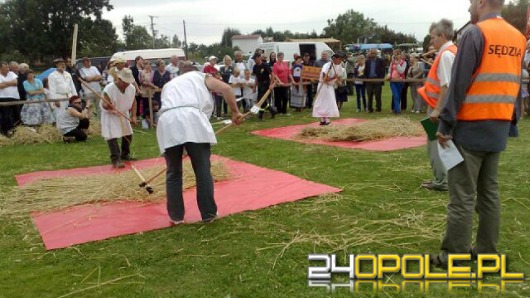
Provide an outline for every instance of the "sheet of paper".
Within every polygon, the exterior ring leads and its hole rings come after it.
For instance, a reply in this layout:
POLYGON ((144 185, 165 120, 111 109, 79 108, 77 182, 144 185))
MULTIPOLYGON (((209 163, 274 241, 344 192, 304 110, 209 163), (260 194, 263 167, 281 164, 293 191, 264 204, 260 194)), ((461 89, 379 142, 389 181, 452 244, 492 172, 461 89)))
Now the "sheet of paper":
POLYGON ((446 148, 442 148, 442 147, 439 143, 437 144, 438 148, 438 152, 443 165, 447 171, 448 171, 460 163, 464 160, 460 153, 451 139, 445 143, 447 144, 446 148))

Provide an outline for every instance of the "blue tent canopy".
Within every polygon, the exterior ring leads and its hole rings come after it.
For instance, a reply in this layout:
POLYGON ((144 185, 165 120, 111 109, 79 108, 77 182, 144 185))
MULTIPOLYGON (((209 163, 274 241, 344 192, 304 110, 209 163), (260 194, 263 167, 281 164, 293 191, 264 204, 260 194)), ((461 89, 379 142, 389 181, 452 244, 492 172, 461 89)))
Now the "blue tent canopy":
POLYGON ((381 43, 379 44, 361 44, 360 46, 360 50, 362 51, 372 49, 374 48, 379 50, 388 49, 392 49, 393 47, 391 44, 387 43, 381 43))
POLYGON ((48 69, 36 76, 38 79, 42 80, 48 77, 52 72, 56 70, 56 68, 52 68, 54 67, 48 69))

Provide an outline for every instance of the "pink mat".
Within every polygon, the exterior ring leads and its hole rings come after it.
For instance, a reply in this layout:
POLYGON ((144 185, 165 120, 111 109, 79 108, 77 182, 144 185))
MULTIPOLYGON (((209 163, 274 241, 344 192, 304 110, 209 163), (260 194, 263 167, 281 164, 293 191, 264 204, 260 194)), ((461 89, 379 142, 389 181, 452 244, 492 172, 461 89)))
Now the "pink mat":
MULTIPOLYGON (((268 137, 294 141, 302 143, 320 144, 325 145, 356 149, 361 149, 373 151, 390 151, 416 147, 422 146, 427 143, 426 136, 412 137, 398 137, 381 140, 364 142, 345 141, 339 142, 334 142, 316 139, 305 139, 297 137, 304 127, 319 126, 317 122, 314 123, 297 125, 253 131, 252 133, 258 135, 268 137)), ((350 118, 346 119, 339 119, 332 121, 332 125, 349 125, 363 122, 368 120, 361 119, 350 118)))
MULTIPOLYGON (((166 209, 166 201, 153 203, 123 202, 104 204, 78 206, 51 213, 34 213, 33 218, 47 250, 62 248, 78 244, 124 235, 164 228, 170 226, 166 209)), ((255 210, 281 203, 294 201, 322 194, 342 191, 337 188, 301 179, 295 176, 278 171, 259 167, 246 163, 215 156, 214 158, 223 160, 230 170, 232 178, 215 184, 215 195, 220 217, 248 210, 255 210)), ((109 166, 96 166, 85 168, 66 170, 39 172, 19 175, 16 178, 20 186, 40 179, 76 175, 88 175, 107 174, 115 171, 109 166)), ((185 222, 190 223, 200 221, 200 216, 196 203, 196 189, 190 189, 183 194, 186 208, 185 222)), ((163 159, 150 159, 133 163, 140 169, 155 165, 164 163, 163 159)), ((130 184, 136 185, 136 181, 130 184)))

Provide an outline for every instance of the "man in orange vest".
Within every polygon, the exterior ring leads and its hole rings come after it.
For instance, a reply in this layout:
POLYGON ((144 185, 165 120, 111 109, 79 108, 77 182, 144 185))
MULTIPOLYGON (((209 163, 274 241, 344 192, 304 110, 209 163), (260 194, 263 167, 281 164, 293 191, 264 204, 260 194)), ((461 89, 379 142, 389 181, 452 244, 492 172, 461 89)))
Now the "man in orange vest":
POLYGON ((465 33, 460 42, 452 73, 452 79, 448 89, 447 102, 441 114, 437 135, 440 145, 446 148, 452 138, 464 160, 448 171, 448 181, 450 200, 447 209, 447 218, 446 233, 441 245, 441 253, 430 258, 433 265, 447 266, 447 254, 464 253, 481 254, 488 253, 497 254, 500 218, 500 200, 497 176, 500 152, 505 150, 515 103, 520 101, 521 74, 525 44, 525 38, 518 30, 506 22, 501 16, 504 0, 471 0, 469 9, 472 25, 465 33), (474 209, 478 212, 479 225, 477 230, 476 247, 471 247, 471 238, 474 209))
MULTIPOLYGON (((428 114, 432 122, 438 123, 438 118, 445 102, 444 100, 448 86, 451 80, 451 71, 457 50, 456 45, 453 44, 452 40, 454 33, 452 20, 443 19, 438 22, 432 24, 429 31, 430 33, 431 43, 438 52, 438 54, 430 70, 426 81, 423 87, 419 88, 418 92, 422 97, 428 106, 428 114)), ((439 156, 437 140, 428 140, 428 153, 433 175, 432 181, 426 181, 420 186, 430 190, 447 191, 447 172, 439 156)))

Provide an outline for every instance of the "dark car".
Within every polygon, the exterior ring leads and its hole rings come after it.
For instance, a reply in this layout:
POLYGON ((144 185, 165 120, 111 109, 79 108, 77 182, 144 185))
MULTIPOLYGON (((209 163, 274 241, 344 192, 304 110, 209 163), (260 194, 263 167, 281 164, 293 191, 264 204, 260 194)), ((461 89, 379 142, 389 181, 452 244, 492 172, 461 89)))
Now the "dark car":
MULTIPOLYGON (((101 72, 104 70, 108 63, 111 57, 112 56, 106 56, 102 57, 95 57, 89 58, 91 61, 91 65, 97 67, 100 72, 101 72)), ((83 67, 83 64, 82 59, 77 59, 76 62, 76 68, 79 69, 83 67)))

